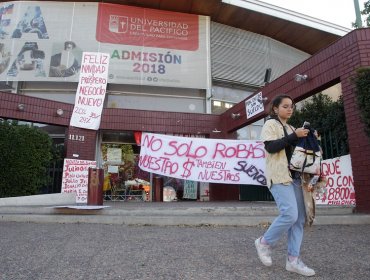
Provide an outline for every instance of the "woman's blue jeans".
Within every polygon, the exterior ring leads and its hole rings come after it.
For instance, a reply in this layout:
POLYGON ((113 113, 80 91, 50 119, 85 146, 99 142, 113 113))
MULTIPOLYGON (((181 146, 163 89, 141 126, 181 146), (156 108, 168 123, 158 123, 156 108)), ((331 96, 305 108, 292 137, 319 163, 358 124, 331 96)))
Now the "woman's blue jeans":
POLYGON ((270 190, 274 198, 280 213, 278 217, 273 222, 264 235, 264 239, 267 241, 269 245, 274 246, 281 237, 287 232, 287 251, 289 256, 300 256, 300 249, 303 238, 305 220, 306 216, 302 189, 300 183, 300 179, 295 179, 290 185, 277 184, 273 184, 270 190))

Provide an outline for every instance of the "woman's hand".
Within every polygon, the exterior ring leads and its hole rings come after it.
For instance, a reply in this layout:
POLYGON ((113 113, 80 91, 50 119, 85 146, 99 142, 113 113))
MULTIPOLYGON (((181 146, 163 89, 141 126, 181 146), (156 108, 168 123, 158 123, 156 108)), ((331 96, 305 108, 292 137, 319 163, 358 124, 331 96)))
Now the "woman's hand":
POLYGON ((300 138, 305 137, 307 136, 310 130, 309 129, 301 128, 297 128, 295 131, 295 132, 297 136, 298 137, 300 138))

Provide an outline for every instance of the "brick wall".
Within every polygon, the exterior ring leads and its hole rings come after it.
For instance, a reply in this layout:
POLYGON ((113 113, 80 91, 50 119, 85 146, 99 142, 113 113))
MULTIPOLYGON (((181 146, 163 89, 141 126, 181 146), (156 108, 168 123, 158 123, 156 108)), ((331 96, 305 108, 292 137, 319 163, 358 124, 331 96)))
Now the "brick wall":
POLYGON ((221 130, 227 133, 232 133, 239 128, 254 122, 263 117, 267 116, 269 103, 275 95, 286 93, 293 97, 296 102, 304 99, 339 82, 342 84, 342 91, 349 139, 349 148, 351 157, 357 204, 356 209, 359 212, 370 212, 370 172, 368 171, 370 166, 370 139, 366 136, 363 124, 360 119, 360 116, 356 102, 355 90, 355 86, 351 80, 356 74, 356 69, 363 67, 370 66, 370 28, 364 28, 355 30, 314 55, 269 84, 262 89, 263 96, 268 98, 265 107, 265 111, 246 121, 244 101, 238 104, 226 112, 221 117, 221 130), (307 74, 309 78, 304 82, 297 82, 293 79, 295 74, 307 74), (231 113, 241 113, 241 118, 237 120, 231 120, 231 113))
POLYGON ((5 118, 14 119, 47 124, 59 125, 64 126, 68 126, 71 112, 74 106, 65 103, 52 101, 44 99, 31 97, 15 94, 0 92, 0 117, 5 118), (64 112, 62 116, 58 116, 56 112, 58 109, 62 109, 64 112), (22 111, 18 110, 18 104, 24 104, 24 110, 22 111))
POLYGON ((70 126, 67 131, 65 142, 66 158, 74 158, 84 160, 95 160, 95 153, 96 149, 97 131, 93 130, 83 129, 75 127, 70 126))

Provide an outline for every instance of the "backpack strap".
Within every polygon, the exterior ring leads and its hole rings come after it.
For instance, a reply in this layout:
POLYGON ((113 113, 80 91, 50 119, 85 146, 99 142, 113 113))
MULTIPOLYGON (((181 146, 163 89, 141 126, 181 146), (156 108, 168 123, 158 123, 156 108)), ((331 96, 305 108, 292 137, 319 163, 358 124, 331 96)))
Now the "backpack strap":
MULTIPOLYGON (((291 146, 287 146, 286 148, 285 146, 285 151, 288 162, 289 163, 293 153, 291 146)), ((281 121, 280 121, 278 117, 271 117, 276 120, 280 123, 282 127, 284 132, 284 136, 287 137, 288 135, 288 134, 285 127, 281 121)), ((293 132, 295 130, 289 125, 293 132)))

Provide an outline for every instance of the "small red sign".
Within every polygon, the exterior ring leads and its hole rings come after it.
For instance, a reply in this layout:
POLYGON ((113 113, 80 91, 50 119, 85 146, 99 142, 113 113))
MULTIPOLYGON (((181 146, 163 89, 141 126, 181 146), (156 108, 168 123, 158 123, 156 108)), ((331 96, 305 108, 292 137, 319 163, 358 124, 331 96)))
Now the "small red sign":
POLYGON ((104 3, 99 3, 98 18, 96 32, 96 36, 98 41, 103 43, 120 44, 139 46, 163 48, 194 51, 198 49, 199 45, 199 16, 195 15, 142 8, 104 3))

